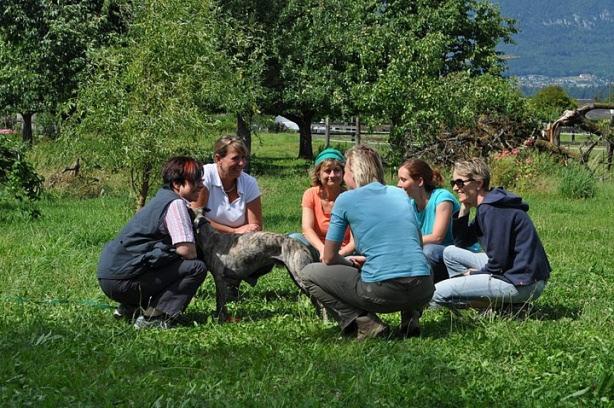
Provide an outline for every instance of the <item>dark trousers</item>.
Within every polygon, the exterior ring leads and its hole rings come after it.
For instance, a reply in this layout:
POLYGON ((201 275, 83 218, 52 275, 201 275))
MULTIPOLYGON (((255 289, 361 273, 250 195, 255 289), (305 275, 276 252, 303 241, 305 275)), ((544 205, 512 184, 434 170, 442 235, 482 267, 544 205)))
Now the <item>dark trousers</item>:
POLYGON ((180 260, 158 269, 152 270, 131 279, 120 280, 116 279, 99 279, 99 283, 102 290, 108 297, 118 302, 129 306, 146 308, 151 306, 165 313, 170 316, 174 316, 180 313, 186 308, 205 278, 207 269, 203 261, 196 259, 194 260, 180 260))
POLYGON ((420 311, 430 300, 434 291, 433 276, 408 277, 369 283, 361 281, 359 270, 353 267, 342 265, 326 265, 322 263, 314 263, 306 266, 301 272, 301 276, 309 292, 333 312, 332 314, 337 320, 342 330, 348 328, 356 318, 369 312, 378 313, 402 312, 411 314, 416 311, 420 311))

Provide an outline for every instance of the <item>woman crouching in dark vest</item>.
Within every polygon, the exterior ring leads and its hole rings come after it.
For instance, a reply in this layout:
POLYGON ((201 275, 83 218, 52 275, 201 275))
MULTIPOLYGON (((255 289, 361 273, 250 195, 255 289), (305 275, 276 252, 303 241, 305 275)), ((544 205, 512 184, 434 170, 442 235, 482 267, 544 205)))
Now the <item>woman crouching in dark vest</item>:
POLYGON ((150 201, 132 218, 115 239, 105 245, 98 264, 97 275, 102 291, 110 298, 120 303, 114 313, 115 317, 136 318, 134 325, 138 329, 151 327, 168 328, 174 320, 187 306, 206 277, 206 265, 198 259, 193 229, 188 210, 189 203, 197 199, 202 186, 202 166, 194 159, 187 157, 173 157, 165 164, 162 171, 164 185, 150 201))

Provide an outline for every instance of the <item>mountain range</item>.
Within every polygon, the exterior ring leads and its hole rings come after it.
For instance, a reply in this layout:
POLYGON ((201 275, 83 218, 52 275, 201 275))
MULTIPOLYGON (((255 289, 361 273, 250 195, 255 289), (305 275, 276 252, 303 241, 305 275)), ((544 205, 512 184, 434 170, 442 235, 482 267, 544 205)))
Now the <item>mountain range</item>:
POLYGON ((507 58, 507 75, 518 77, 523 86, 555 79, 568 88, 581 87, 607 87, 614 79, 614 0, 491 0, 500 6, 502 16, 516 19, 516 26, 519 32, 513 36, 514 44, 502 44, 498 48, 507 58))

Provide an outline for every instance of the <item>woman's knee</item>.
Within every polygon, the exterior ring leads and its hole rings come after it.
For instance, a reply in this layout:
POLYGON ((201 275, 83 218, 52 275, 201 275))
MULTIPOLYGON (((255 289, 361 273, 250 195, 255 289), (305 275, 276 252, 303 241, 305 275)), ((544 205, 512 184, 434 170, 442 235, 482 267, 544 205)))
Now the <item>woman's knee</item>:
POLYGON ((182 266, 187 269, 188 273, 193 279, 203 282, 206 276, 207 271, 207 267, 203 260, 196 259, 190 260, 184 260, 182 266))
POLYGON ((444 250, 445 250, 445 246, 436 244, 428 244, 423 246, 423 251, 427 259, 432 263, 438 263, 442 262, 442 258, 444 250))

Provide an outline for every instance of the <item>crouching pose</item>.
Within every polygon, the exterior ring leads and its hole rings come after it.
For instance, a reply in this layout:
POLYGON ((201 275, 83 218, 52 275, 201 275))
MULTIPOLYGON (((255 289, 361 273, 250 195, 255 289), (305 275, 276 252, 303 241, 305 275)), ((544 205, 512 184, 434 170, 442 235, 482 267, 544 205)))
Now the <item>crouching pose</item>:
POLYGON ((444 260, 451 278, 437 283, 431 306, 442 306, 487 308, 494 305, 511 304, 523 304, 540 296, 549 277, 551 269, 544 249, 533 224, 527 213, 529 207, 521 198, 506 191, 502 188, 489 189, 490 171, 486 164, 479 158, 455 163, 452 184, 461 204, 460 210, 453 215, 453 231, 455 246, 449 246, 444 251, 444 260), (476 254, 459 247, 472 243, 477 239, 485 252, 476 254), (475 219, 469 223, 469 213, 471 207, 477 207, 475 219))
POLYGON ((429 266, 421 248, 420 235, 413 208, 407 195, 403 190, 383 184, 383 167, 380 157, 373 149, 359 145, 349 150, 346 154, 344 181, 351 190, 340 194, 334 203, 329 228, 325 239, 322 263, 314 263, 306 266, 301 273, 306 289, 332 313, 345 333, 353 333, 355 328, 357 340, 388 334, 388 328, 375 314, 401 311, 401 333, 407 335, 415 335, 419 333, 418 319, 422 308, 431 298, 434 288, 429 266), (338 253, 348 225, 352 231, 358 255, 345 258, 338 253))
POLYGON ((135 328, 139 329, 149 327, 167 328, 187 306, 206 276, 206 267, 203 261, 198 260, 193 229, 188 210, 188 202, 196 200, 202 187, 202 167, 194 159, 186 157, 174 157, 166 163, 162 172, 164 185, 150 201, 132 218, 115 239, 105 245, 98 266, 97 274, 101 288, 106 295, 120 304, 113 314, 117 317, 136 317, 135 328))

